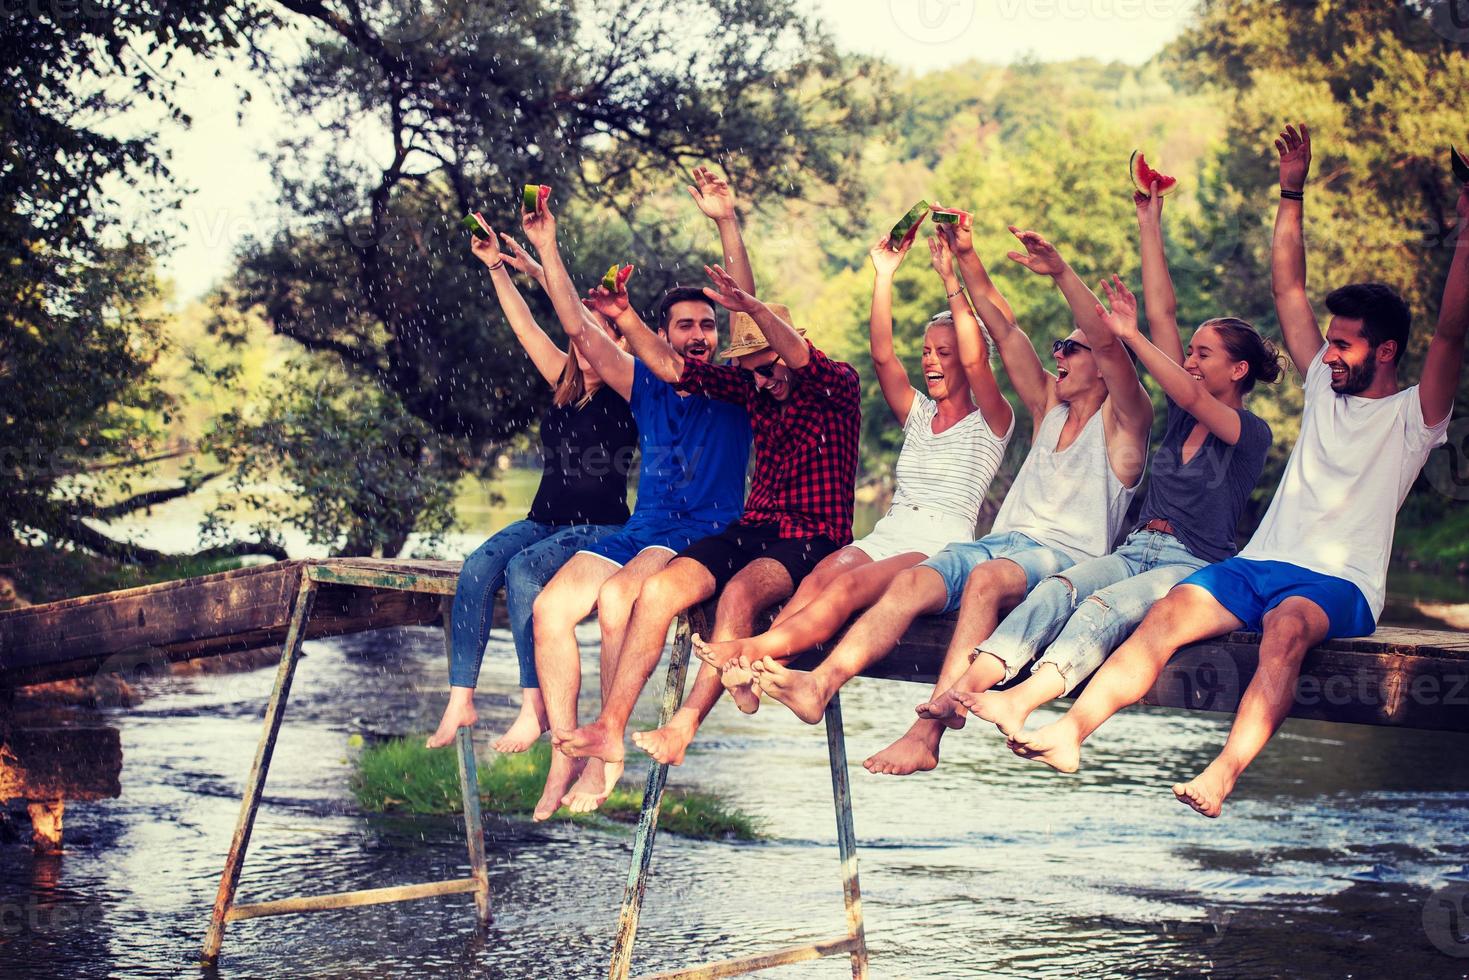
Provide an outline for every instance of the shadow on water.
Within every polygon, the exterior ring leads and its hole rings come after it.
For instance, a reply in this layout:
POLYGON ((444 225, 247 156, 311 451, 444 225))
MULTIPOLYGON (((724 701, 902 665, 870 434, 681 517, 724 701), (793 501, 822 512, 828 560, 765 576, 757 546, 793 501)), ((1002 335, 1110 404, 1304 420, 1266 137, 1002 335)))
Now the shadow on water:
MULTIPOLYGON (((1222 821, 1205 821, 1173 802, 1168 784, 1203 767, 1223 740, 1227 718, 1148 709, 1124 712, 1093 739, 1082 773, 1067 778, 1015 760, 993 733, 975 729, 950 736, 940 771, 901 780, 869 776, 857 764, 904 728, 923 687, 858 680, 843 695, 874 977, 1246 976, 1469 976, 1469 919, 1469 813, 1469 737, 1291 721, 1243 780, 1222 821)), ((153 681, 141 706, 111 714, 125 751, 122 798, 69 808, 66 855, 40 860, 19 844, 0 845, 0 977, 200 976, 195 963, 273 678, 269 668, 237 674, 177 676, 153 681)), ((467 896, 236 923, 227 934, 219 977, 589 977, 604 974, 632 841, 628 831, 491 819, 487 825, 496 925, 477 938, 467 896)), ((363 817, 350 796, 350 736, 429 731, 441 707, 445 682, 441 635, 429 628, 309 643, 296 681, 239 893, 241 902, 464 876, 463 826, 453 818, 363 817)), ((772 839, 752 845, 660 838, 634 968, 647 971, 807 941, 844 929, 823 735, 772 704, 751 718, 721 704, 674 783, 715 791, 764 821, 772 839)), ((517 686, 508 636, 495 632, 482 683, 480 744, 513 716, 517 686)), ((847 977, 841 960, 788 967, 775 976, 847 977)), ((646 726, 655 708, 646 698, 637 719, 646 726)), ((583 627, 583 649, 592 650, 595 628, 583 627)))

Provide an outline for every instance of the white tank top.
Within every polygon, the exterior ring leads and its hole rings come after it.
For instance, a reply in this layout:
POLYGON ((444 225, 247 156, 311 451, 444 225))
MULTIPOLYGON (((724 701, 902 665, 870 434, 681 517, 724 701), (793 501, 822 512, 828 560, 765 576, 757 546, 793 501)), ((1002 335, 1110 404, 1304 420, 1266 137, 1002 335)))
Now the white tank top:
POLYGON ((1070 409, 1064 401, 1046 414, 1032 446, 994 520, 991 533, 1018 532, 1069 555, 1078 562, 1108 554, 1121 528, 1136 486, 1127 489, 1115 475, 1108 458, 1102 410, 1095 412, 1072 444, 1059 453, 1055 449, 1070 409))

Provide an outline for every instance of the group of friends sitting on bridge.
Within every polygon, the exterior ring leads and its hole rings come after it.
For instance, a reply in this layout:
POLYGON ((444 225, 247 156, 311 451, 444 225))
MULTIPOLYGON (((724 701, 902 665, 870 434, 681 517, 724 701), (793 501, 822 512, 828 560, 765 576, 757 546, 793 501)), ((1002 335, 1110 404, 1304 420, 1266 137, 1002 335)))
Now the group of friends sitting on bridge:
MULTIPOLYGON (((768 696, 813 725, 844 683, 887 656, 918 616, 959 613, 938 680, 906 732, 863 764, 872 773, 904 775, 937 767, 942 736, 976 718, 995 726, 1017 756, 1074 772, 1085 740, 1117 710, 1141 700, 1180 647, 1239 630, 1260 631, 1259 659, 1221 754, 1173 793, 1200 814, 1218 816, 1237 779, 1288 715, 1304 654, 1328 638, 1371 634, 1382 611, 1396 513, 1432 449, 1445 441, 1469 325, 1469 236, 1459 236, 1419 385, 1403 388, 1398 371, 1410 337, 1410 308, 1390 285, 1344 284, 1323 299, 1330 318, 1324 336, 1307 290, 1302 208, 1312 150, 1308 128, 1289 126, 1278 137, 1280 193, 1272 247, 1272 284, 1285 352, 1304 383, 1300 433, 1259 530, 1237 551, 1236 528, 1265 464, 1273 432, 1245 403, 1252 388, 1279 380, 1285 357, 1249 323, 1224 315, 1204 320, 1184 342, 1165 256, 1159 188, 1136 195, 1147 331, 1140 329, 1137 300, 1118 276, 1101 282, 1104 303, 1039 232, 1010 228, 1021 246, 1007 257, 1055 284, 1069 305, 1075 329, 1052 344, 1049 371, 973 247, 971 215, 938 226, 926 246, 949 303, 924 326, 921 391, 894 353, 892 281, 912 242, 877 241, 870 329, 872 369, 903 435, 890 510, 863 539, 852 540, 862 392, 859 371, 816 348, 783 306, 759 300, 729 184, 700 167, 689 193, 718 229, 724 264, 706 267, 709 284, 669 289, 646 322, 630 302, 623 277, 579 295, 558 249, 556 219, 544 194, 521 224, 539 262, 507 234, 473 240, 511 327, 555 396, 540 425, 545 472, 527 518, 497 533, 464 561, 452 612, 451 700, 429 745, 443 746, 478 719, 472 702, 497 590, 504 588, 524 696, 520 715, 493 748, 521 752, 549 730, 555 751, 535 817, 597 808, 622 776, 627 723, 679 613, 717 597, 711 635, 693 638, 701 666, 690 695, 661 729, 631 735, 659 763, 680 764, 700 724, 725 691, 748 714, 768 696), (975 538, 983 504, 1018 421, 994 374, 996 354, 1031 424, 1030 447, 986 535, 975 538), (575 627, 595 609, 600 636, 601 714, 583 725, 576 714, 582 676, 575 627), (514 268, 540 283, 571 343, 565 351, 538 326, 509 273, 514 268), (1058 721, 1028 729, 1030 713, 1091 679, 1058 721), (1167 397, 1163 434, 1148 458, 1155 411, 1138 369, 1146 369, 1167 397), (838 635, 846 630, 813 671, 791 670, 789 661, 838 635), (634 446, 641 455, 635 509, 627 511, 627 479, 634 446), (720 350, 718 310, 729 310, 729 344, 720 350), (1134 522, 1125 523, 1146 471, 1150 478, 1134 522), (782 604, 770 628, 756 635, 768 609, 782 604)), ((1457 201, 1460 226, 1469 220, 1469 189, 1457 201)))

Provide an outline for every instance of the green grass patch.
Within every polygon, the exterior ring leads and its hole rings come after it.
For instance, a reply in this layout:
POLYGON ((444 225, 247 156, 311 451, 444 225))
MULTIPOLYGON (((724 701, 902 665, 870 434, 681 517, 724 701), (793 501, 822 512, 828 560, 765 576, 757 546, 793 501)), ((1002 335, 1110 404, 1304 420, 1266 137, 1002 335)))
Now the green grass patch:
MULTIPOLYGON (((450 814, 461 811, 456 752, 451 748, 432 750, 425 748, 421 739, 402 738, 367 747, 360 753, 351 786, 362 809, 375 813, 450 814)), ((530 816, 539 798, 550 763, 551 746, 541 741, 524 753, 496 756, 490 763, 477 766, 481 806, 486 812, 516 816, 530 816)), ((715 795, 696 791, 673 789, 665 791, 659 821, 660 830, 691 838, 753 841, 761 836, 758 822, 715 795)), ((640 812, 642 793, 619 786, 594 815, 564 815, 566 819, 590 823, 635 823, 640 812)))

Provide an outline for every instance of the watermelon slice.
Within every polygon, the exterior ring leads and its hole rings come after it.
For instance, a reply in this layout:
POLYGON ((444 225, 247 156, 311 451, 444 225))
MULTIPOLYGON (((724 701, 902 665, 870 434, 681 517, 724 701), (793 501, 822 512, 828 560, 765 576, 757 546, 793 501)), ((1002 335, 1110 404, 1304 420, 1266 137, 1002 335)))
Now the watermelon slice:
POLYGON ((536 213, 552 193, 550 186, 539 184, 526 184, 523 189, 522 202, 523 210, 528 213, 536 213))
POLYGON ((889 249, 898 251, 910 245, 916 236, 920 225, 931 209, 927 200, 920 200, 892 228, 889 238, 889 249))
POLYGON ((469 231, 473 237, 483 240, 489 240, 490 236, 485 232, 478 219, 476 214, 472 213, 466 215, 462 218, 460 223, 462 227, 469 231))
POLYGON ((1158 193, 1160 197, 1166 196, 1178 187, 1177 179, 1154 170, 1148 165, 1142 152, 1135 149, 1132 154, 1129 164, 1130 175, 1135 188, 1140 194, 1149 195, 1151 187, 1155 181, 1158 185, 1158 193))
POLYGON ((955 209, 933 206, 931 213, 932 220, 936 225, 941 224, 960 225, 964 212, 960 209, 955 209))
POLYGON ((1454 176, 1461 183, 1469 184, 1469 159, 1451 145, 1451 163, 1454 176))
POLYGON ((635 268, 631 265, 623 266, 614 263, 601 280, 601 286, 609 292, 614 293, 624 291, 627 282, 635 268))

